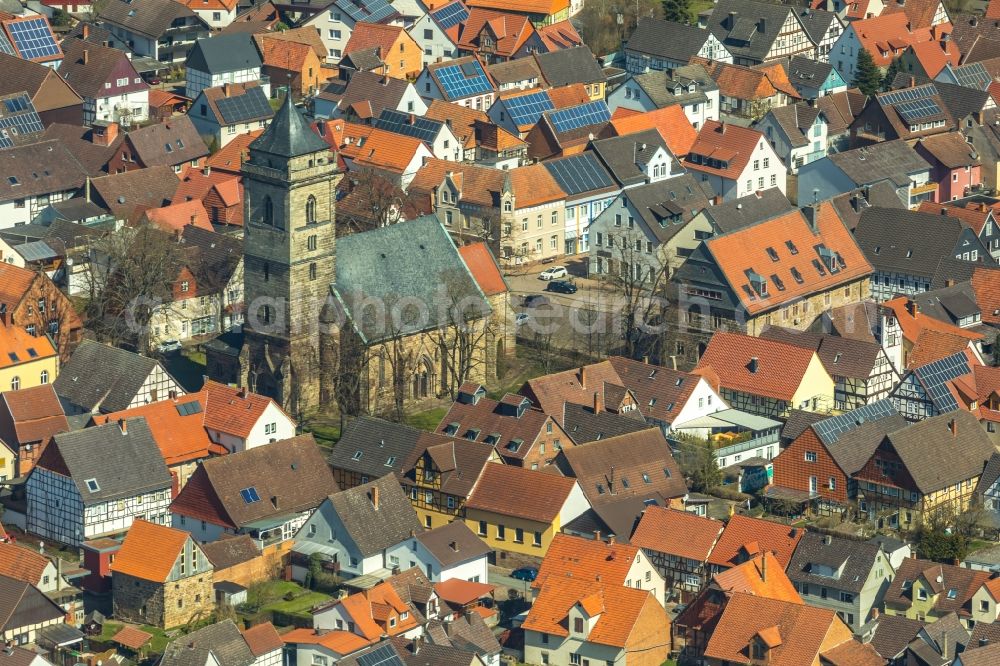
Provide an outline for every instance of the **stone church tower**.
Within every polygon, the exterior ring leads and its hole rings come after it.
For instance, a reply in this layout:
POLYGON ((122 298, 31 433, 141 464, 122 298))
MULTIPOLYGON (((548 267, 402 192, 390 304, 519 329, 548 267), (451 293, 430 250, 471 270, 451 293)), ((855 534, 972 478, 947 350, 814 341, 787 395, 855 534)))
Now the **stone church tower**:
POLYGON ((244 291, 246 318, 240 361, 243 384, 252 391, 273 397, 295 419, 320 407, 320 314, 335 278, 335 224, 336 186, 339 179, 336 158, 327 144, 314 133, 287 97, 265 132, 250 144, 250 159, 242 165, 244 192, 244 291))

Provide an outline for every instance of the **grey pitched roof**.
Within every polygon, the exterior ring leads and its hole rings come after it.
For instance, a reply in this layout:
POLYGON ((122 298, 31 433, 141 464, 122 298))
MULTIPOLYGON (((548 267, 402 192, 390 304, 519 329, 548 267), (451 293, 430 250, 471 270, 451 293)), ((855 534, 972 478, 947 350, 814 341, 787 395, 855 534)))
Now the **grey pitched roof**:
POLYGON ((795 208, 778 187, 766 189, 759 194, 753 194, 705 209, 704 213, 707 218, 720 233, 728 233, 773 218, 791 211, 795 208))
POLYGON ((692 56, 696 56, 711 33, 697 27, 655 18, 641 18, 624 47, 626 51, 632 51, 661 58, 687 63, 692 56))
POLYGON ((591 147, 617 182, 623 186, 633 185, 644 182, 647 177, 642 169, 651 159, 657 148, 662 148, 669 153, 669 149, 660 132, 654 128, 640 132, 592 141, 591 147))
POLYGON ((780 437, 783 442, 789 443, 796 439, 813 424, 818 422, 824 420, 825 416, 821 413, 796 409, 790 409, 788 418, 781 431, 780 437))
POLYGON ((871 376, 882 347, 874 341, 865 341, 818 333, 799 331, 779 326, 767 326, 759 337, 775 340, 799 347, 814 350, 830 376, 866 380, 871 376))
POLYGON ((690 173, 686 173, 679 176, 627 189, 623 196, 627 196, 640 215, 641 221, 662 244, 672 238, 692 219, 703 210, 707 209, 714 194, 705 183, 701 182, 690 173))
POLYGON ((604 411, 595 414, 592 406, 588 406, 565 402, 563 406, 562 425, 567 434, 578 444, 582 444, 608 438, 626 434, 653 427, 640 418, 636 419, 620 414, 604 411))
POLYGON ((843 537, 807 532, 799 542, 786 570, 789 580, 800 583, 810 583, 855 593, 859 593, 865 585, 881 549, 877 544, 854 540, 843 537), (833 575, 825 575, 827 567, 833 575))
POLYGON ((212 564, 216 570, 225 569, 254 559, 260 555, 253 537, 244 534, 221 539, 200 545, 201 550, 205 556, 212 564))
POLYGON ((985 469, 980 477, 975 491, 977 495, 982 495, 990 489, 1000 476, 1000 453, 994 452, 987 463, 985 469))
POLYGON ((907 646, 924 626, 923 622, 900 615, 890 615, 884 614, 879 616, 874 632, 869 641, 872 646, 881 657, 887 660, 893 659, 899 656, 905 651, 907 646))
POLYGON ((64 611, 32 584, 0 574, 0 632, 6 632, 59 619, 65 615, 64 611))
POLYGON ((55 435, 39 462, 41 467, 58 468, 58 460, 63 461, 86 506, 170 488, 171 476, 144 417, 126 419, 124 432, 118 422, 55 435), (92 490, 87 480, 96 480, 96 490, 92 490), (50 455, 48 448, 55 448, 50 455))
POLYGON ((796 9, 796 14, 804 29, 812 42, 818 44, 822 39, 833 22, 838 20, 836 13, 827 11, 801 7, 796 9))
POLYGON ((143 165, 147 167, 161 165, 173 166, 196 160, 210 153, 188 114, 169 118, 162 122, 152 124, 129 132, 127 138, 143 165))
POLYGON ((864 422, 848 432, 841 434, 835 442, 828 446, 828 450, 842 470, 849 475, 856 473, 865 465, 887 434, 906 428, 908 424, 901 415, 896 414, 877 420, 864 422))
POLYGON ((963 229, 962 223, 956 219, 944 216, 907 210, 873 207, 864 211, 855 230, 855 239, 867 259, 876 270, 932 277, 939 260, 943 257, 952 255, 963 229))
POLYGON ((968 645, 970 634, 954 610, 934 622, 927 624, 908 646, 908 650, 913 653, 908 659, 908 663, 914 663, 913 656, 917 657, 916 663, 922 663, 931 666, 948 666, 954 659, 968 645))
POLYGON ((181 3, 158 0, 110 0, 100 8, 100 18, 107 22, 124 27, 133 32, 155 39, 159 39, 175 20, 195 18, 207 32, 207 27, 197 14, 181 3))
POLYGON ((344 56, 339 65, 342 68, 349 68, 361 71, 373 71, 386 65, 379 55, 380 48, 378 46, 354 51, 344 56))
POLYGON ((1000 266, 978 262, 974 262, 957 259, 953 255, 948 255, 939 260, 931 282, 931 289, 935 290, 947 286, 948 282, 954 283, 967 282, 972 279, 974 272, 986 270, 1000 270, 1000 266))
POLYGON ((57 394, 64 403, 86 412, 98 411, 109 413, 126 409, 137 394, 146 380, 159 363, 155 360, 121 349, 84 339, 63 367, 53 384, 57 394))
POLYGON ((332 450, 327 463, 333 468, 348 470, 373 479, 392 473, 401 474, 404 463, 425 438, 441 438, 439 443, 450 442, 450 438, 427 433, 406 424, 393 422, 370 416, 361 416, 348 424, 336 446, 332 450))
POLYGON ((605 81, 605 75, 593 54, 586 45, 559 50, 548 53, 535 53, 535 59, 543 77, 550 86, 555 87, 569 85, 575 83, 591 84, 605 81))
POLYGON ((644 91, 659 109, 674 104, 687 104, 708 101, 707 92, 718 90, 718 86, 701 64, 696 63, 675 69, 670 72, 655 70, 632 76, 634 82, 644 91), (689 92, 689 85, 693 81, 696 85, 694 92, 689 92), (679 85, 681 91, 679 95, 676 90, 679 85))
POLYGON ((370 105, 372 117, 378 117, 385 108, 395 109, 411 84, 407 81, 364 71, 360 71, 352 75, 349 81, 333 80, 319 93, 318 97, 338 102, 340 112, 348 112, 353 105, 360 103, 370 105))
POLYGON ((970 412, 961 410, 932 417, 891 433, 887 436, 917 488, 923 493, 930 493, 980 475, 995 450, 989 436, 970 412), (950 424, 954 420, 955 435, 952 435, 950 424), (947 464, 942 464, 942 460, 947 460, 947 464))
POLYGON ((166 646, 160 662, 161 666, 205 666, 208 653, 212 653, 221 666, 249 666, 254 662, 255 658, 241 632, 230 618, 200 629, 175 640, 166 646))
POLYGON ((42 141, 42 142, 12 147, 0 151, 0 172, 3 176, 0 180, 0 202, 77 189, 85 183, 88 175, 86 170, 63 144, 57 141, 42 141))
POLYGON ((734 57, 740 57, 760 61, 768 54, 792 8, 786 6, 743 0, 718 0, 706 27, 722 42, 734 57), (731 13, 734 14, 735 24, 731 24, 731 13))
POLYGON ((262 61, 252 36, 244 33, 218 35, 210 38, 197 39, 188 56, 186 62, 186 68, 212 74, 220 74, 261 67, 262 61))
POLYGON ((300 156, 330 149, 325 141, 313 132, 292 103, 290 95, 286 95, 284 102, 264 133, 252 142, 249 147, 251 151, 257 151, 287 158, 300 156))
POLYGON ((484 542, 462 521, 457 520, 430 530, 419 532, 415 538, 438 560, 442 567, 449 567, 487 555, 492 549, 484 542))
POLYGON ((330 496, 329 500, 351 538, 365 557, 375 554, 410 537, 412 532, 421 532, 423 528, 412 505, 394 475, 384 477, 330 496), (373 491, 378 487, 378 509, 374 506, 373 491))
POLYGON ((786 69, 789 80, 796 89, 807 88, 819 88, 829 76, 832 70, 832 64, 800 56, 795 56, 790 59, 786 69))
POLYGON ((776 123, 786 135, 792 147, 800 147, 808 145, 811 141, 808 133, 820 112, 818 108, 802 104, 792 104, 781 107, 773 108, 768 112, 774 119, 776 123))
POLYGON ((953 118, 958 122, 973 113, 982 110, 990 98, 990 93, 985 90, 979 90, 959 85, 943 82, 935 81, 934 84, 937 88, 945 105, 953 118))
POLYGON ((858 186, 873 184, 888 178, 899 187, 908 186, 912 174, 930 170, 930 165, 912 148, 904 140, 893 140, 879 143, 856 149, 833 154, 827 157, 858 186))
POLYGON ((493 632, 486 624, 482 616, 472 610, 468 610, 462 614, 457 616, 451 622, 443 622, 433 619, 428 627, 429 630, 440 629, 440 631, 434 631, 429 637, 434 643, 443 642, 464 650, 484 655, 498 654, 502 649, 493 632))
POLYGON ((424 666, 428 664, 434 664, 434 666, 469 666, 476 655, 472 652, 450 645, 438 645, 424 642, 418 647, 413 640, 399 636, 388 639, 395 648, 396 652, 402 659, 403 663, 407 666, 424 666))
POLYGON ((853 232, 856 228, 864 211, 871 207, 906 209, 906 205, 891 182, 884 180, 869 186, 846 192, 833 198, 831 202, 843 223, 853 232))
POLYGON ((357 331, 370 343, 401 333, 405 334, 438 327, 441 311, 449 309, 435 307, 444 297, 448 303, 457 303, 467 298, 467 315, 474 308, 484 315, 490 311, 490 307, 447 232, 434 216, 427 216, 385 227, 347 236, 338 240, 338 253, 333 291, 357 331), (368 298, 384 303, 389 311, 403 299, 428 305, 429 311, 415 314, 410 307, 395 321, 379 322, 371 316, 371 308, 362 308, 368 298))

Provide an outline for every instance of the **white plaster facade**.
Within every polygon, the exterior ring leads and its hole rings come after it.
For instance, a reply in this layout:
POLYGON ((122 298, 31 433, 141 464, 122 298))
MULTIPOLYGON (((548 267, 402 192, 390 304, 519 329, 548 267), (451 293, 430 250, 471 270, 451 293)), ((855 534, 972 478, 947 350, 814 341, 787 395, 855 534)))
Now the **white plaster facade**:
POLYGON ((488 559, 485 553, 477 557, 445 567, 441 563, 417 538, 410 538, 386 549, 386 556, 387 568, 392 568, 397 566, 402 570, 418 566, 431 582, 435 583, 450 579, 458 579, 476 582, 488 583, 488 559))

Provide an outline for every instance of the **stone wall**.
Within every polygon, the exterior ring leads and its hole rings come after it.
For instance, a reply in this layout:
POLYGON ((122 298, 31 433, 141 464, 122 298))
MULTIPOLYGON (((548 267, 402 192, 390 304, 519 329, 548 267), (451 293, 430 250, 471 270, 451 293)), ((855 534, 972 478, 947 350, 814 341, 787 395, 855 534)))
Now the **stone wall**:
POLYGON ((214 607, 213 577, 210 571, 175 582, 167 583, 164 587, 163 601, 164 613, 161 626, 165 628, 180 626, 192 619, 204 619, 213 611, 214 607))
POLYGON ((183 625, 195 617, 205 617, 214 610, 213 581, 212 575, 208 572, 176 582, 158 583, 115 572, 112 577, 113 595, 113 610, 115 618, 124 621, 167 628, 183 625))

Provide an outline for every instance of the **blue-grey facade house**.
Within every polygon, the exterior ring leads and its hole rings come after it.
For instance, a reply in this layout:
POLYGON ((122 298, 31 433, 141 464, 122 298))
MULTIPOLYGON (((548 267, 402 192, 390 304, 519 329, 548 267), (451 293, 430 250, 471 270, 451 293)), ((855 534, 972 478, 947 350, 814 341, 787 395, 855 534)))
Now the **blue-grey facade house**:
POLYGON ((807 57, 797 56, 790 59, 787 69, 789 81, 804 100, 813 100, 839 92, 848 90, 848 84, 834 67, 828 63, 814 60, 807 57))
POLYGON ((952 392, 951 382, 958 378, 972 373, 973 363, 970 359, 971 350, 963 350, 939 360, 910 370, 904 374, 901 382, 892 393, 891 398, 896 408, 903 417, 910 421, 917 421, 960 410, 960 406, 952 392))
POLYGON ((796 173, 803 165, 825 157, 828 149, 827 137, 828 127, 825 114, 816 107, 803 104, 793 104, 785 106, 773 108, 754 126, 765 135, 777 155, 781 158, 790 173, 796 173))
POLYGON ((292 557, 293 576, 301 581, 308 570, 310 558, 315 555, 322 559, 324 568, 344 578, 352 578, 364 575, 387 574, 387 550, 423 531, 418 516, 395 476, 390 474, 381 478, 329 496, 296 534, 292 557))
MULTIPOLYGON (((185 64, 186 78, 185 95, 193 100, 205 88, 220 86, 226 83, 243 83, 261 81, 262 60, 252 36, 245 33, 219 35, 211 38, 197 40, 190 53, 185 64)), ((270 93, 265 86, 265 95, 270 93)))
POLYGON ((903 140, 894 140, 829 155, 824 158, 805 164, 799 170, 797 200, 800 206, 821 202, 851 191, 887 180, 891 182, 903 201, 915 207, 929 191, 932 196, 938 186, 930 180, 931 165, 903 140))

